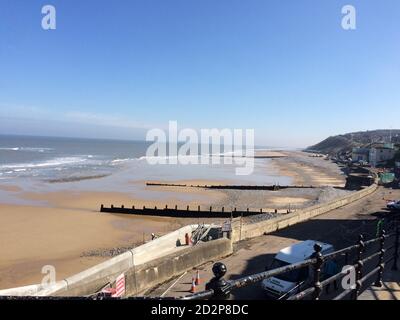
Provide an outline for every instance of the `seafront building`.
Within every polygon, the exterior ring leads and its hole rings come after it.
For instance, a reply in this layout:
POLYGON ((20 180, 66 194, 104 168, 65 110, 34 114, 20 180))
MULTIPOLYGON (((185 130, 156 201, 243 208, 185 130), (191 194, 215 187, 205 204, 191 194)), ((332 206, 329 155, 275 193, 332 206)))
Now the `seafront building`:
POLYGON ((394 171, 396 179, 400 180, 400 161, 396 161, 395 163, 395 167, 394 171))
POLYGON ((396 154, 396 149, 393 143, 384 143, 380 144, 375 144, 368 148, 353 148, 352 153, 352 160, 358 162, 367 162, 371 164, 371 166, 375 167, 388 161, 393 160, 396 154))
POLYGON ((375 167, 380 164, 382 164, 387 161, 391 160, 395 157, 396 151, 394 147, 394 144, 390 143, 388 143, 381 146, 377 146, 370 149, 369 157, 369 161, 372 166, 375 167))
POLYGON ((366 148, 353 148, 352 153, 352 160, 354 161, 361 162, 361 161, 365 162, 369 162, 369 159, 370 149, 366 148))

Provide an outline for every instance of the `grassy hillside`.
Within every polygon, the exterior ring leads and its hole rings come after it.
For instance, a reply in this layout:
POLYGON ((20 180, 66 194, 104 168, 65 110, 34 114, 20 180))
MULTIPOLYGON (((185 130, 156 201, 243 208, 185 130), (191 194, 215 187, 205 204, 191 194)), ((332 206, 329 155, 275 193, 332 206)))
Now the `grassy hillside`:
POLYGON ((380 130, 348 133, 343 135, 332 136, 320 142, 315 145, 309 147, 305 150, 312 151, 316 151, 324 153, 333 154, 340 152, 351 151, 353 147, 359 147, 363 146, 368 147, 371 143, 382 142, 387 142, 391 141, 395 143, 400 143, 400 130, 391 130, 386 129, 380 130))

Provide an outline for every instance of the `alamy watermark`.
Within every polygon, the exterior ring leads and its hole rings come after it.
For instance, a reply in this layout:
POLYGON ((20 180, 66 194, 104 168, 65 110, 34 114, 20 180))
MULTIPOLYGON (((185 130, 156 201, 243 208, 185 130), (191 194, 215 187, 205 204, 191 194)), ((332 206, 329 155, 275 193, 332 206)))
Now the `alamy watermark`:
POLYGON ((178 131, 178 126, 177 121, 169 121, 168 133, 162 129, 155 128, 148 131, 146 137, 146 141, 153 142, 148 148, 146 154, 147 162, 152 165, 159 164, 179 164, 184 165, 195 164, 222 164, 233 164, 240 167, 235 169, 236 175, 251 175, 254 169, 254 129, 201 129, 199 134, 195 129, 186 128, 178 131))
POLYGON ((344 30, 356 30, 357 26, 356 13, 356 8, 352 5, 346 5, 342 7, 342 12, 343 16, 342 18, 341 25, 344 30))
POLYGON ((344 275, 341 282, 341 285, 344 290, 354 290, 356 287, 356 271, 354 266, 350 265, 344 265, 341 272, 344 275))
POLYGON ((41 272, 41 273, 45 275, 42 279, 41 284, 43 287, 50 286, 56 283, 56 268, 52 265, 46 265, 42 267, 41 272))
POLYGON ((41 11, 44 16, 42 18, 41 25, 44 30, 55 30, 56 28, 56 8, 52 5, 46 5, 44 6, 43 6, 41 11))
MULTIPOLYGON (((343 6, 341 10, 342 16, 341 25, 344 30, 356 30, 357 27, 356 10, 355 6, 348 4, 343 6)), ((41 12, 44 16, 42 18, 41 25, 44 30, 56 30, 56 9, 54 5, 47 4, 42 7, 41 12)))

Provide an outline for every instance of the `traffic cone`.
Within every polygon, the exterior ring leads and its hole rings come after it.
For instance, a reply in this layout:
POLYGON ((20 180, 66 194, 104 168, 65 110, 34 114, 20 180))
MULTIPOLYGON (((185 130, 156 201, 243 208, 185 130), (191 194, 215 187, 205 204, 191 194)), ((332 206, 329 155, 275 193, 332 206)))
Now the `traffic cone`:
POLYGON ((199 271, 198 269, 196 275, 195 284, 196 286, 200 285, 201 281, 199 271))
POLYGON ((195 293, 196 291, 196 285, 195 280, 196 279, 192 278, 192 283, 190 291, 191 293, 195 293))

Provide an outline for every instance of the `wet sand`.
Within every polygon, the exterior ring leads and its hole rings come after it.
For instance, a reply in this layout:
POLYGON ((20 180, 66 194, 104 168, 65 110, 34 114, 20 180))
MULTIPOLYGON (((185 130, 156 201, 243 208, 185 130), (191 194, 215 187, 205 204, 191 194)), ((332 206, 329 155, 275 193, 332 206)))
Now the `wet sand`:
MULTIPOLYGON (((41 282, 42 277, 41 270, 44 265, 52 265, 56 267, 58 280, 62 279, 103 261, 107 257, 88 257, 83 254, 94 249, 103 250, 128 246, 133 247, 151 239, 151 233, 162 235, 189 223, 204 222, 197 219, 175 219, 163 217, 148 217, 99 213, 100 203, 120 205, 153 206, 165 207, 166 201, 144 201, 122 193, 80 193, 72 191, 68 193, 58 192, 44 194, 36 193, 27 193, 23 195, 23 199, 46 201, 46 206, 28 206, 0 204, 0 242, 2 246, 2 255, 0 261, 0 289, 37 283, 41 282)), ((217 200, 225 196, 217 192, 205 196, 202 189, 198 194, 203 198, 204 203, 208 203, 206 198, 217 200)), ((167 204, 182 206, 188 204, 171 197, 167 204)), ((199 202, 188 202, 195 208, 199 202)))
MULTIPOLYGON (((319 200, 321 193, 295 189, 260 193, 254 190, 246 192, 173 187, 144 187, 146 192, 158 194, 151 200, 141 199, 133 194, 118 192, 78 192, 73 190, 43 193, 33 192, 22 192, 17 186, 3 185, 0 189, 7 192, 14 193, 20 198, 34 203, 29 205, 0 204, 0 240, 2 252, 0 263, 0 289, 39 283, 43 276, 40 271, 44 265, 55 265, 59 280, 92 266, 109 257, 98 255, 87 256, 87 252, 102 251, 122 247, 133 247, 149 240, 152 232, 161 235, 190 223, 207 222, 218 222, 222 220, 198 219, 180 219, 161 217, 146 217, 126 215, 117 215, 98 212, 100 205, 116 205, 155 206, 159 207, 179 205, 185 208, 187 204, 194 208, 198 205, 230 208, 234 206, 249 206, 258 209, 286 208, 289 204, 293 207, 307 206, 319 200)), ((296 152, 281 152, 271 160, 277 171, 294 179, 294 184, 343 185, 344 180, 336 166, 322 159, 309 158, 307 154, 296 152)), ((229 181, 215 181, 211 179, 193 181, 159 181, 161 182, 199 185, 232 183, 229 181)), ((268 156, 275 156, 269 152, 268 156)))

